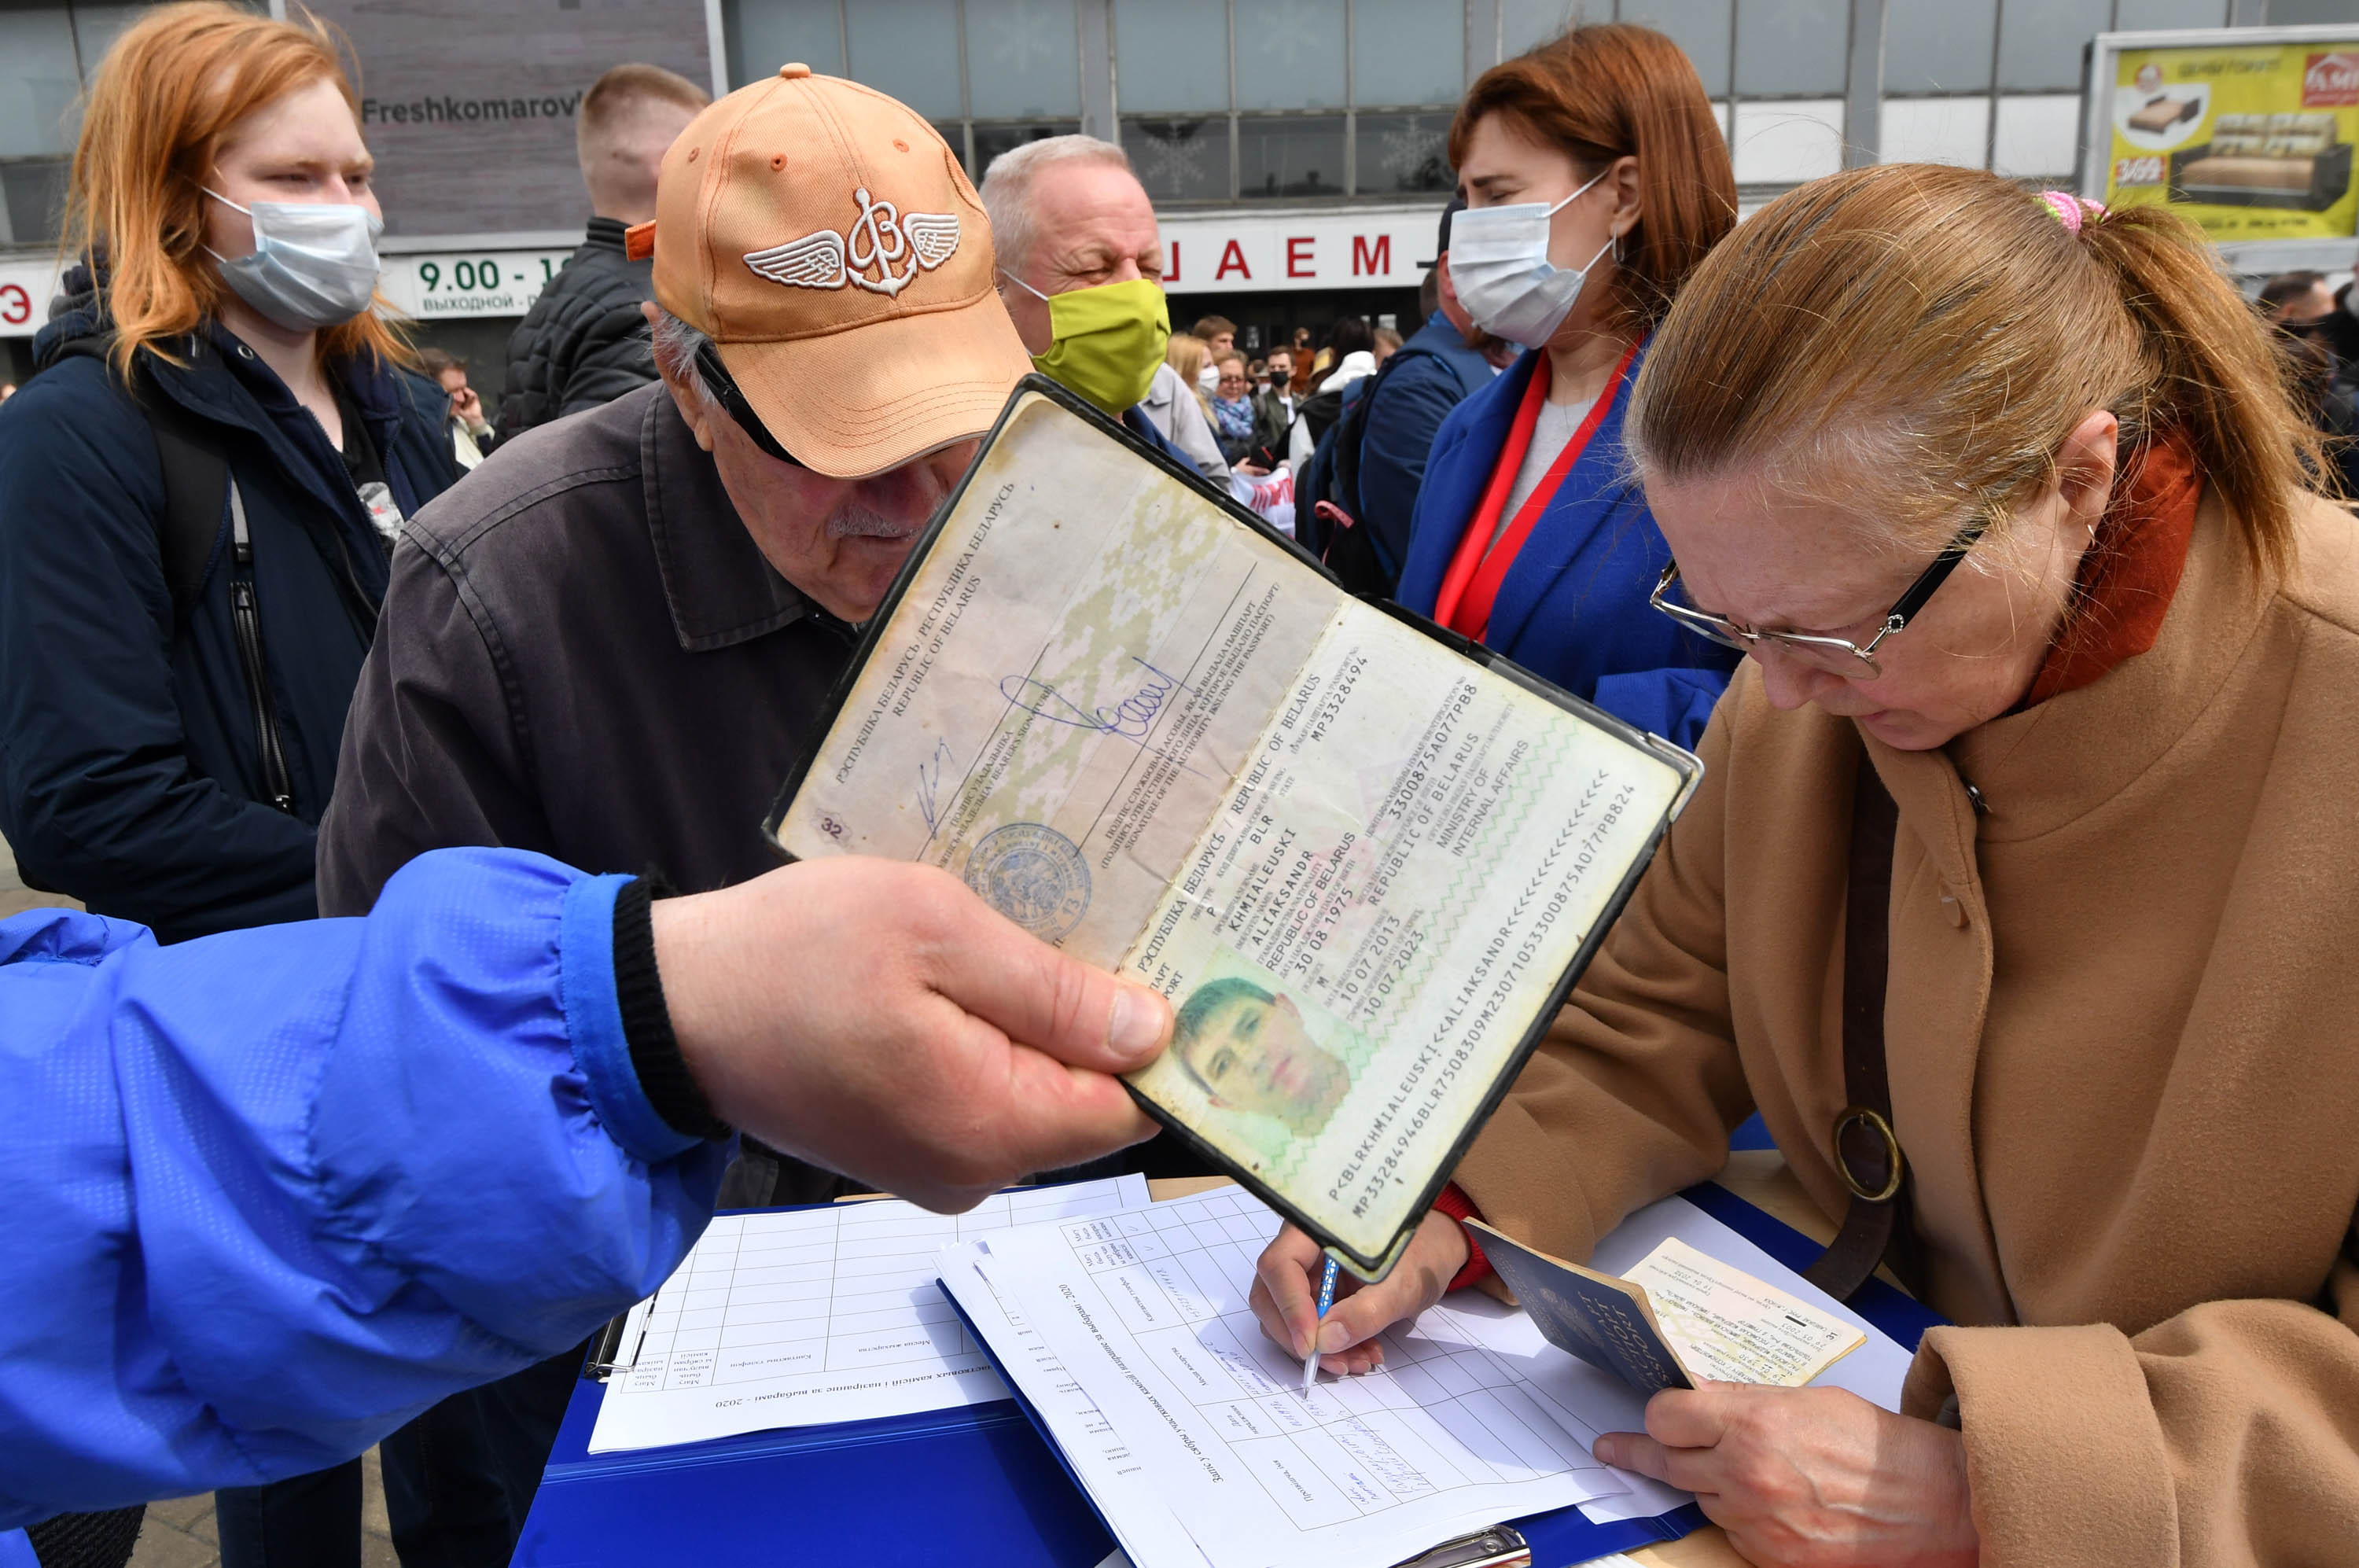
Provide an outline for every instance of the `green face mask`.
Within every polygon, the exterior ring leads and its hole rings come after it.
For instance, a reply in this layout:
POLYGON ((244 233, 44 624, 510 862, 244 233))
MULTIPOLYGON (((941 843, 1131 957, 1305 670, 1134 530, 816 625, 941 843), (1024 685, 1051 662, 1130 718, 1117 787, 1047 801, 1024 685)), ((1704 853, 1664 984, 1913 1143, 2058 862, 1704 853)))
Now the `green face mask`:
POLYGON ((1054 338, 1049 351, 1030 356, 1038 370, 1115 419, 1145 397, 1158 368, 1162 365, 1170 332, 1168 304, 1162 289, 1151 279, 1138 278, 1046 296, 1009 272, 1010 280, 1047 301, 1054 338))

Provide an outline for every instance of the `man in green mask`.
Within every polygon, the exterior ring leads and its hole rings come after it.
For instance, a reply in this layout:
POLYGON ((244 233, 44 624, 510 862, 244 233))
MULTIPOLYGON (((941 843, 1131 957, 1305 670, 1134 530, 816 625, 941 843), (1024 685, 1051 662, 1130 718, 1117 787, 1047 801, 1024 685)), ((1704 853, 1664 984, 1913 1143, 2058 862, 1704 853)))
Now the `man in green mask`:
POLYGON ((1066 135, 1023 145, 994 159, 980 190, 998 250, 998 291, 1036 367, 1152 443, 1223 484, 1227 469, 1192 390, 1155 401, 1173 409, 1173 429, 1161 430, 1141 407, 1161 376, 1179 381, 1163 358, 1171 330, 1162 284, 1163 254, 1153 208, 1120 147, 1090 136, 1066 135))

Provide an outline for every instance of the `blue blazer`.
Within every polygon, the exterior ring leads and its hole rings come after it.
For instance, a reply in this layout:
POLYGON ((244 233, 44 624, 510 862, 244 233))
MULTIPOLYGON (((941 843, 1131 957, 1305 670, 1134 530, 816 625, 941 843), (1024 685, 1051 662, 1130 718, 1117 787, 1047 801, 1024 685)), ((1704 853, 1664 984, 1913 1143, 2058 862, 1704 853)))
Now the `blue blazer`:
MULTIPOLYGON (((1569 473, 1502 582, 1484 641, 1522 667, 1634 724, 1692 749, 1739 655, 1687 631, 1648 606, 1648 596, 1670 554, 1639 489, 1628 474, 1621 433, 1639 362, 1634 360, 1592 441, 1569 473)), ((1497 463, 1539 355, 1529 353, 1452 409, 1435 437, 1413 519, 1397 599, 1406 608, 1433 615, 1441 583, 1497 463)))

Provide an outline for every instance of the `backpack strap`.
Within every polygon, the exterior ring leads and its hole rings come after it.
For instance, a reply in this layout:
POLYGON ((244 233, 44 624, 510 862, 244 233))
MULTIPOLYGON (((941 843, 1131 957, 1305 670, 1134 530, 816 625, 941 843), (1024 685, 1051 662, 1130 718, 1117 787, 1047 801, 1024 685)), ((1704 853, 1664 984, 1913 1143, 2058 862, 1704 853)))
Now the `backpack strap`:
MULTIPOLYGON (((165 495, 164 510, 157 521, 160 555, 177 627, 184 625, 197 600, 224 528, 230 489, 227 457, 201 428, 200 421, 157 388, 131 388, 132 401, 148 423, 158 450, 165 495)), ((89 357, 106 364, 112 338, 100 333, 70 340, 59 347, 51 364, 71 357, 89 357)))

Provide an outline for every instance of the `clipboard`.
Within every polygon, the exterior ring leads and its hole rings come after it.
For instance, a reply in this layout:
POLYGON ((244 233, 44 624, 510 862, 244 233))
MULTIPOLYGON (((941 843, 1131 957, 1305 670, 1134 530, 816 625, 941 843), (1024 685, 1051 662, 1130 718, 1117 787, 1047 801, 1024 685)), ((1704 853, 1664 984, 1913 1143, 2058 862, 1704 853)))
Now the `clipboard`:
MULTIPOLYGON (((1014 1400, 875 1421, 788 1430, 669 1448, 592 1455, 586 1450, 605 1386, 584 1368, 521 1535, 515 1561, 537 1568, 644 1568, 645 1563, 740 1561, 855 1562, 866 1568, 932 1568, 953 1541, 961 1563, 973 1568, 1098 1568, 1115 1545, 1057 1451, 1014 1400)), ((1571 1509, 1505 1523, 1523 1542, 1534 1568, 1550 1568, 1680 1537, 1706 1522, 1691 1505, 1657 1518, 1602 1525, 1571 1509)), ((1704 1182, 1680 1194, 1792 1269, 1806 1269, 1824 1248, 1721 1186, 1704 1182)), ((1880 1279, 1871 1279, 1849 1305, 1908 1348, 1945 1319, 1880 1279)), ((1480 1535, 1430 1548, 1423 1568, 1505 1568, 1516 1559, 1510 1554, 1488 1559, 1475 1552, 1480 1535), (1473 1555, 1435 1558, 1444 1548, 1473 1555)))
MULTIPOLYGON (((852 806, 817 808, 801 799, 810 785, 824 797, 831 782, 839 792, 857 793, 858 786, 845 782, 890 702, 896 718, 917 698, 914 689, 897 697, 902 677, 889 661, 913 632, 921 638, 934 623, 927 615, 907 626, 898 620, 907 605, 922 613, 923 604, 911 604, 912 593, 972 494, 979 505, 992 505, 983 485, 993 448, 1044 399, 1080 421, 1092 432, 1191 492, 1226 520, 1284 554, 1288 567, 1312 575, 1346 602, 1350 600, 1332 573, 1296 544, 1168 453, 1158 451, 1054 382, 1035 374, 1020 381, 984 441, 984 453, 967 472, 919 535, 830 695, 805 748, 783 782, 765 830, 791 860, 798 851, 902 853, 890 833, 870 838, 852 806), (872 668, 897 671, 873 692, 876 706, 862 728, 853 709, 872 668), (833 764, 840 754, 842 761, 830 771, 818 768, 822 756, 833 764)), ((1556 687, 1477 644, 1389 601, 1355 596, 1385 616, 1518 691, 1581 720, 1586 725, 1669 770, 1677 781, 1658 816, 1648 821, 1647 837, 1619 878, 1608 889, 1582 939, 1506 1050, 1473 1031, 1458 1036, 1462 1051, 1479 1049, 1489 1079, 1446 1145, 1418 1149, 1413 1160, 1396 1171, 1399 1153, 1378 1143, 1375 1152, 1354 1163, 1346 1183, 1364 1183, 1385 1216, 1420 1214, 1430 1206, 1479 1131, 1505 1096, 1624 909, 1673 821, 1699 786, 1702 766, 1692 755, 1556 687)), ((1313 1237, 1331 1256, 1363 1279, 1379 1279, 1390 1269, 1414 1233, 1414 1217, 1374 1245, 1358 1245, 1229 1151, 1217 1147, 1182 1116, 1132 1083, 1129 1091, 1147 1114, 1172 1130, 1186 1146, 1313 1237)), ((1035 849, 1036 859, 1069 852, 1086 867, 1082 849, 1093 842, 1083 833, 1081 846, 1038 824, 1024 823, 1016 827, 1055 842, 1054 854, 1035 849)), ((931 657, 913 662, 914 646, 898 661, 915 670, 911 681, 922 681, 931 657)), ((987 839, 998 836, 978 833, 976 844, 967 849, 970 867, 987 839)), ((1408 1134, 1388 1119, 1379 1130, 1386 1137, 1408 1134)), ((941 590, 947 594, 965 568, 962 562, 941 590)), ((929 807, 927 845, 930 854, 933 819, 929 807)), ((866 811, 874 799, 864 797, 853 804, 866 811)))

